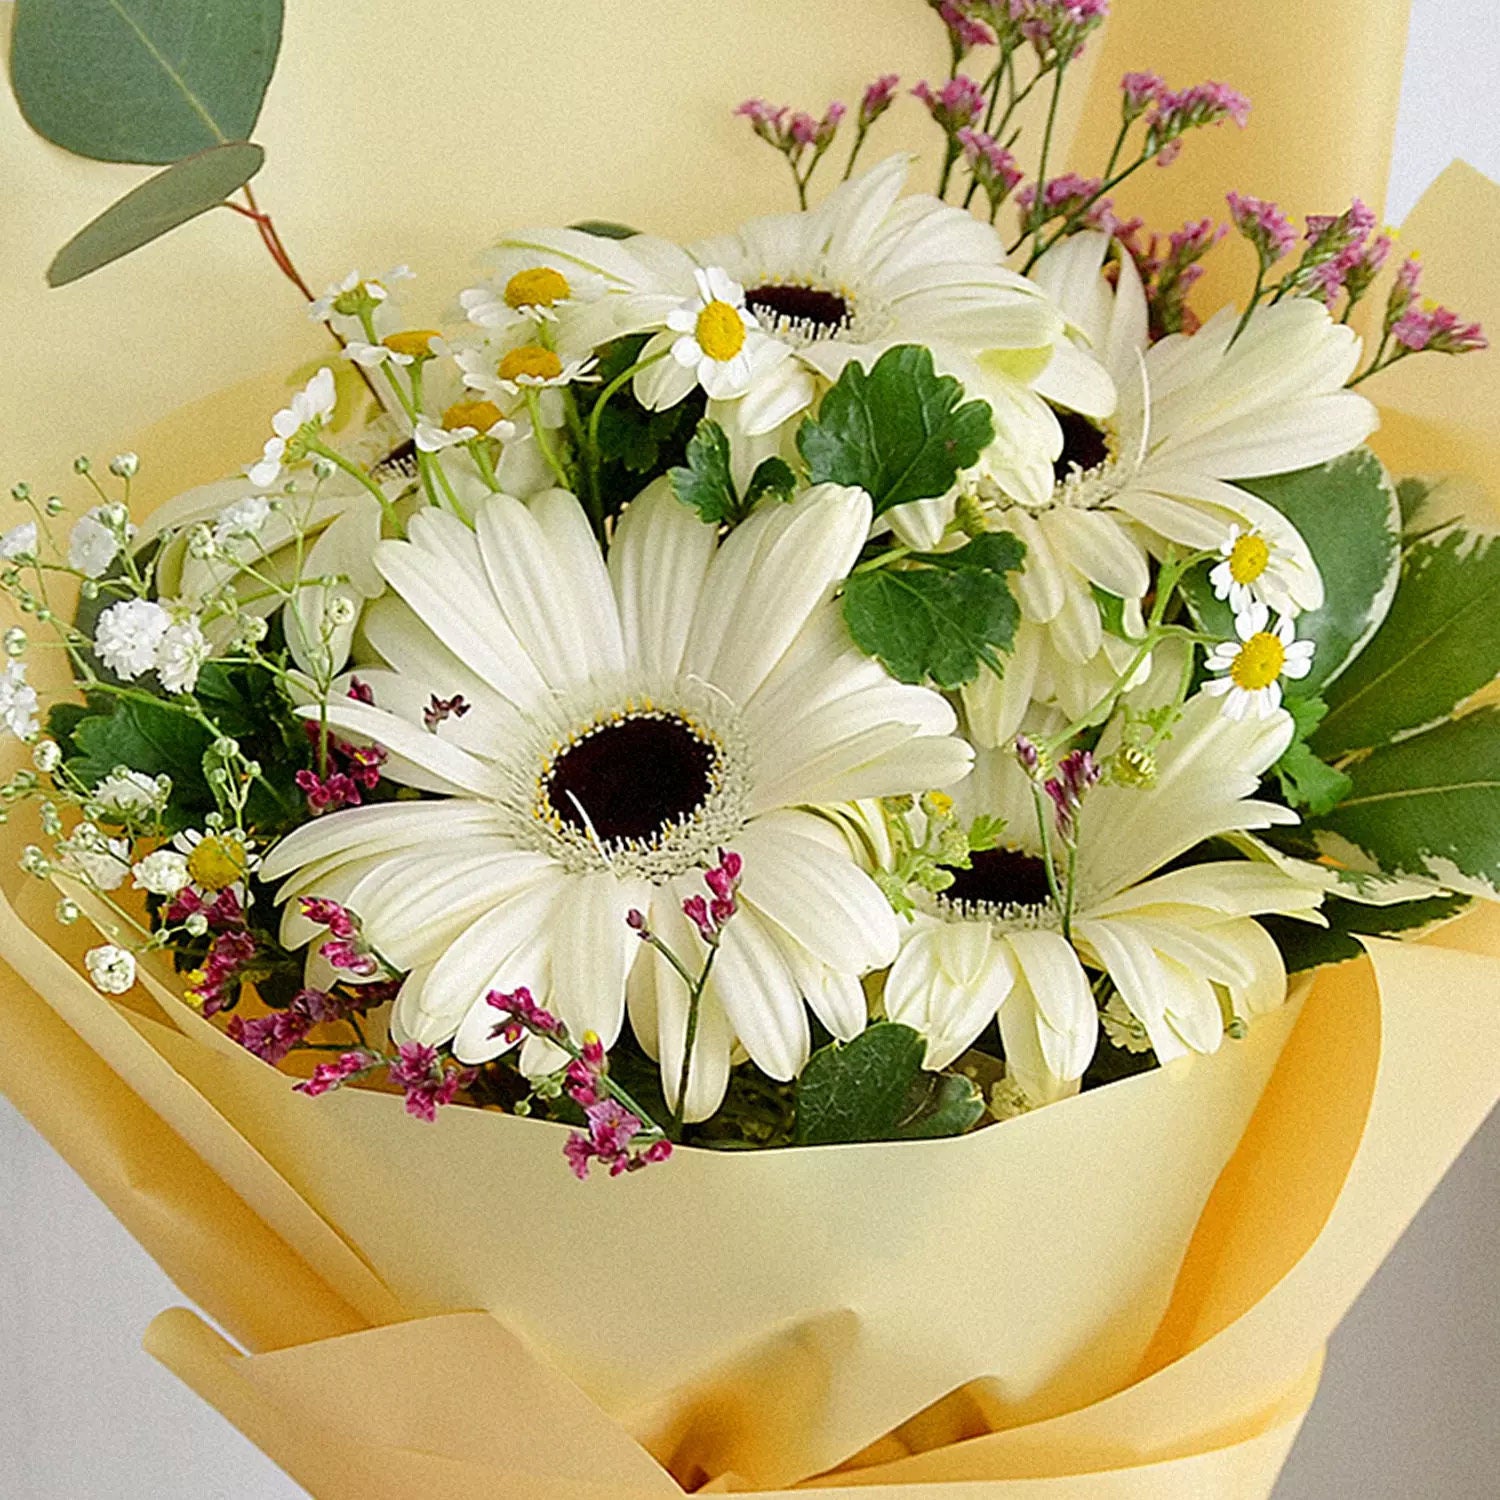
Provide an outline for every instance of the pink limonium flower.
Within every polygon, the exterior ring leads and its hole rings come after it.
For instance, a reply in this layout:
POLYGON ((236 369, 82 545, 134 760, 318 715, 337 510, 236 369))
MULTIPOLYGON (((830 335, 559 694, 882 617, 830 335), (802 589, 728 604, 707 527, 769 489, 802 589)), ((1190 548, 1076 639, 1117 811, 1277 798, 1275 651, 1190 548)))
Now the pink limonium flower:
POLYGON ((575 1131, 564 1145, 564 1155, 579 1180, 587 1179, 592 1162, 607 1166, 611 1177, 639 1170, 648 1165, 666 1160, 672 1155, 672 1144, 664 1138, 656 1139, 644 1150, 631 1150, 631 1143, 644 1126, 641 1119, 614 1099, 603 1099, 586 1107, 587 1134, 575 1131))
POLYGON ((900 81, 899 74, 889 73, 881 76, 866 87, 862 97, 857 122, 861 131, 865 131, 892 106, 900 81))
POLYGON ((1044 789, 1053 804, 1057 832, 1066 845, 1075 843, 1077 813, 1086 794, 1100 779, 1100 769, 1089 750, 1075 750, 1066 755, 1058 764, 1055 774, 1044 782, 1044 789))
POLYGON ((953 136, 960 130, 974 125, 983 115, 986 105, 986 97, 980 84, 970 77, 960 74, 950 79, 936 91, 925 81, 919 82, 910 92, 924 104, 932 117, 948 135, 953 136))
POLYGON ((962 149, 965 163, 974 179, 985 193, 990 205, 992 221, 1000 206, 1021 181, 1023 173, 1014 156, 991 136, 975 128, 965 127, 957 132, 955 139, 962 149))
POLYGON ((929 4, 936 10, 948 32, 955 64, 959 63, 975 48, 995 45, 996 37, 989 27, 975 17, 967 0, 929 0, 929 4))
POLYGON ((330 936, 322 945, 321 954, 333 967, 358 978, 373 978, 382 967, 378 958, 365 946, 357 919, 339 903, 324 898, 303 897, 300 904, 303 915, 311 922, 328 928, 330 936))
POLYGON ((1109 0, 1011 0, 1011 12, 1023 36, 1032 43, 1044 65, 1070 61, 1082 51, 1087 38, 1108 16, 1109 0))
POLYGON ((682 902, 682 911, 694 924, 705 942, 712 946, 718 943, 723 927, 737 910, 736 898, 743 867, 742 857, 733 852, 719 849, 719 864, 706 871, 704 877, 711 896, 693 895, 682 902))
POLYGON ((414 1042, 400 1044, 397 1056, 389 1062, 388 1078, 404 1090, 406 1113, 427 1123, 435 1122, 437 1108, 450 1103, 460 1089, 473 1082, 477 1075, 476 1070, 446 1067, 435 1048, 414 1042))
POLYGON ((736 107, 734 114, 749 119, 756 135, 779 149, 782 145, 783 123, 789 111, 789 106, 774 106, 762 98, 752 98, 744 101, 736 107))
POLYGON ((1226 197, 1233 225, 1255 247, 1263 271, 1285 256, 1296 242, 1296 233, 1289 219, 1273 201, 1231 191, 1226 197))
POLYGON ((536 1004, 529 988, 523 986, 512 992, 491 991, 486 998, 489 1005, 500 1013, 503 1019, 492 1029, 491 1036, 500 1036, 513 1046, 528 1032, 556 1041, 565 1037, 565 1029, 556 1016, 536 1004))
POLYGON ((213 938, 205 963, 192 974, 187 997, 199 1006, 205 1016, 211 1016, 226 1008, 232 1008, 238 997, 237 977, 257 954, 258 946, 254 938, 246 931, 226 931, 213 938))
POLYGON ((311 1097, 318 1097, 342 1086, 353 1078, 372 1071, 382 1065, 384 1060, 377 1054, 366 1050, 354 1050, 340 1055, 335 1061, 317 1064, 310 1078, 293 1086, 295 1090, 311 1097))
POLYGON ((237 1016, 232 1018, 228 1028, 229 1037, 274 1067, 303 1042, 316 1024, 341 1020, 355 1013, 362 1014, 388 997, 373 993, 377 986, 367 986, 348 999, 317 988, 305 988, 297 992, 285 1008, 250 1020, 237 1016))
POLYGON ((1168 166, 1181 151, 1181 138, 1188 130, 1202 128, 1229 120, 1242 128, 1247 124, 1251 105, 1248 97, 1225 84, 1209 81, 1177 91, 1162 89, 1153 102, 1147 121, 1148 132, 1146 148, 1160 166, 1168 166))
POLYGON ((1167 89, 1165 82, 1157 73, 1146 71, 1132 71, 1125 74, 1121 80, 1123 118, 1128 124, 1141 116, 1167 89))
POLYGON ((431 732, 435 732, 439 726, 449 718, 461 718, 469 712, 471 706, 461 694, 445 699, 434 693, 423 713, 424 726, 431 732))

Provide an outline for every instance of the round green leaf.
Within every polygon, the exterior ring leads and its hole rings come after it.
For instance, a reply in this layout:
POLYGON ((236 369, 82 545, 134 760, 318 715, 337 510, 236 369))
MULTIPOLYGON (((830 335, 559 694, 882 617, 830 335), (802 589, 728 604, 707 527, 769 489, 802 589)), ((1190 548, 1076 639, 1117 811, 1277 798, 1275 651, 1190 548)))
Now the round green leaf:
POLYGON ((255 124, 276 62, 282 30, 283 0, 16 0, 11 53, 11 79, 22 113, 34 130, 62 148, 96 160, 165 164, 227 142, 247 140, 255 124))
POLYGON ((57 255, 46 273, 49 284, 56 287, 76 281, 216 206, 253 177, 265 161, 261 146, 237 141, 192 156, 151 177, 101 214, 70 240, 57 255))
POLYGON ((1314 641, 1316 648, 1310 676, 1288 686, 1288 690, 1301 696, 1326 695, 1326 686, 1341 674, 1375 634, 1390 607, 1399 574, 1401 515, 1395 487, 1378 459, 1364 447, 1318 467, 1260 479, 1242 480, 1238 483, 1279 510, 1300 532, 1316 560, 1324 582, 1325 602, 1321 608, 1298 616, 1297 636, 1314 641))

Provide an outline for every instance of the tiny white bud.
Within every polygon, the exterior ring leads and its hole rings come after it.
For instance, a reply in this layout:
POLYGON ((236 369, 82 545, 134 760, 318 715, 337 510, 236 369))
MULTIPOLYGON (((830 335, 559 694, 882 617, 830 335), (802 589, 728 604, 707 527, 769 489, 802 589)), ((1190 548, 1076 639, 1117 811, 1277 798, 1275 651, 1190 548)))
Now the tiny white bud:
POLYGON ((48 737, 38 741, 32 750, 32 758, 37 770, 45 774, 49 774, 56 770, 62 759, 62 751, 56 742, 48 737))
POLYGON ((330 621, 334 626, 346 626, 353 623, 357 615, 357 610, 353 601, 344 596, 337 596, 329 602, 327 614, 330 621))
POLYGON ((193 936, 201 936, 207 932, 208 924, 206 916, 200 912, 196 912, 187 916, 184 923, 186 931, 193 936))
POLYGON ((106 944, 86 952, 84 961, 94 986, 104 994, 123 994, 133 987, 136 979, 136 964, 134 956, 127 950, 113 944, 106 944))
POLYGON ((114 456, 109 465, 110 472, 120 478, 132 478, 137 473, 139 466, 139 457, 133 452, 125 452, 114 456))
POLYGON ((56 919, 64 925, 70 925, 77 921, 81 915, 81 910, 78 903, 69 898, 63 898, 58 903, 56 909, 56 919))

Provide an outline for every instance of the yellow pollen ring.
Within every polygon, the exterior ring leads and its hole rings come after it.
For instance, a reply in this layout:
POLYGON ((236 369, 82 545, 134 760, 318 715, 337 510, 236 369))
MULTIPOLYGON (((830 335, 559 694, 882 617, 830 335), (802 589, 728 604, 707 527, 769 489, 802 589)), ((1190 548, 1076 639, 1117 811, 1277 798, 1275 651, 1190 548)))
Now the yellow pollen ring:
POLYGON ((431 342, 440 336, 438 330, 424 329, 397 332, 384 337, 381 341, 382 345, 395 353, 416 358, 427 358, 432 356, 431 342))
POLYGON ((466 427, 473 428, 482 434, 486 432, 503 418, 503 414, 494 403, 487 401, 457 402, 445 410, 442 416, 442 424, 445 430, 452 431, 466 427))
POLYGON ((201 840, 187 856, 187 869, 190 878, 196 886, 205 891, 217 892, 234 884, 246 875, 246 861, 244 848, 236 841, 218 836, 209 836, 201 840))
POLYGON ((1236 583, 1246 585, 1256 580, 1265 572, 1270 560, 1270 550, 1266 540, 1254 533, 1248 533, 1237 538, 1232 547, 1228 561, 1231 576, 1236 583))
POLYGON ((526 307, 551 307, 570 296, 571 288, 566 278, 557 270, 547 267, 535 267, 517 273, 508 280, 504 295, 507 305, 516 310, 526 307))
POLYGON ((708 358, 717 362, 726 362, 736 357, 745 345, 746 328, 737 308, 721 300, 714 300, 707 303, 698 314, 695 331, 698 344, 708 358))
POLYGON ((540 380, 554 380, 561 375, 563 366, 560 359, 556 353, 539 345, 524 345, 508 352, 500 362, 498 372, 500 379, 513 381, 525 377, 540 380))
POLYGON ((1245 642, 1236 656, 1230 670, 1230 675, 1234 683, 1243 690, 1251 692, 1262 690, 1272 685, 1281 674, 1286 658, 1286 651, 1280 639, 1273 633, 1263 631, 1255 634, 1245 642))

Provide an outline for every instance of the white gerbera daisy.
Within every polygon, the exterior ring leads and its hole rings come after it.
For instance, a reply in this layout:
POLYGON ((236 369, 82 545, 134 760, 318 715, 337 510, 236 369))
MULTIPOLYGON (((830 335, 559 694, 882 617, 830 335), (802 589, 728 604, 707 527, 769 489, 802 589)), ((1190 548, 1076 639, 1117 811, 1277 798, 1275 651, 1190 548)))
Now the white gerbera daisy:
MULTIPOLYGON (((1098 1015, 1087 967, 1105 971, 1164 1063, 1189 1051, 1215 1051, 1224 1035, 1225 1009, 1243 1019, 1280 1004, 1287 993, 1284 966, 1272 938, 1252 917, 1272 911, 1308 917, 1321 902, 1322 890, 1261 862, 1220 861, 1155 873, 1201 841, 1224 833, 1297 821, 1290 809, 1249 798, 1291 739, 1292 723, 1284 712, 1262 721, 1229 721, 1202 694, 1192 700, 1158 756, 1155 782, 1145 789, 1104 783, 1087 792, 1078 815, 1077 887, 1070 941, 1065 937, 1036 836, 1029 782, 1011 754, 982 750, 970 777, 954 790, 964 816, 1006 816, 1009 847, 979 854, 910 926, 885 988, 885 1012, 928 1036, 927 1066, 941 1068, 963 1053, 997 1013, 1009 1071, 1034 1103, 1074 1093, 1097 1045, 1098 1015)), ((1107 755, 1114 741, 1107 733, 1100 750, 1107 755)))
POLYGON ((1235 626, 1238 641, 1221 642, 1209 655, 1207 665, 1211 671, 1224 674, 1204 684, 1206 694, 1225 697, 1224 714, 1231 719, 1240 719, 1252 712, 1264 719, 1279 709, 1282 699, 1281 678, 1301 679, 1309 674, 1315 647, 1311 641, 1296 640, 1294 624, 1283 615, 1272 628, 1268 606, 1258 602, 1236 615, 1235 626))
MULTIPOLYGON (((590 1029, 612 1044, 627 1012, 672 1092, 681 1071, 688 995, 625 921, 635 908, 689 965, 703 962, 703 944, 681 909, 722 845, 744 857, 741 907, 725 929, 699 1020, 685 1116, 705 1119, 720 1101, 737 1044, 774 1078, 791 1078, 809 1054, 808 1002, 833 1034, 849 1038, 866 1024, 860 976, 894 958, 898 936, 893 912, 833 828, 805 807, 940 785, 961 777, 971 758, 940 695, 894 682, 851 643, 830 591, 853 563, 869 529, 870 500, 862 491, 823 486, 745 521, 722 542, 659 481, 624 510, 606 564, 575 497, 554 489, 526 504, 498 495, 478 508, 475 530, 435 510, 414 517, 408 542, 382 542, 375 559, 394 593, 367 616, 367 636, 391 670, 364 672, 378 707, 340 700, 326 708, 332 726, 385 747, 384 774, 438 798, 342 811, 295 831, 270 853, 263 870, 289 896, 324 895, 357 913, 367 941, 407 978, 391 1019, 397 1039, 452 1044, 461 1060, 479 1063, 503 1051, 486 993, 525 986, 578 1035, 590 1029), (429 727, 433 695, 468 708, 429 727)), ((282 931, 290 945, 315 935, 292 901, 282 931)))
POLYGON ((1171 545, 1188 550, 1218 551, 1232 526, 1263 539, 1275 561, 1274 584, 1296 610, 1316 609, 1323 600, 1322 582, 1305 540, 1280 512, 1233 481, 1306 468, 1333 458, 1363 443, 1378 421, 1372 404, 1344 386, 1360 356, 1357 336, 1310 299, 1294 299, 1259 309, 1236 339, 1237 313, 1227 308, 1192 336, 1176 335, 1149 346, 1145 298, 1132 259, 1123 256, 1113 288, 1102 273, 1109 238, 1088 232, 1066 240, 1041 260, 1032 274, 1082 332, 1119 389, 1118 408, 1103 427, 1073 416, 1062 419, 1067 439, 1051 486, 1039 492, 1016 490, 1001 500, 996 524, 1018 532, 1029 551, 1015 590, 1025 618, 1047 625, 1059 652, 1072 662, 1089 662, 1100 650, 1103 628, 1093 589, 1138 601, 1148 584, 1147 558, 1171 545))

